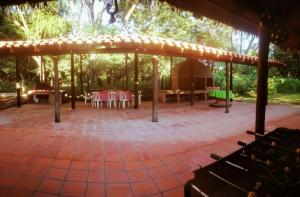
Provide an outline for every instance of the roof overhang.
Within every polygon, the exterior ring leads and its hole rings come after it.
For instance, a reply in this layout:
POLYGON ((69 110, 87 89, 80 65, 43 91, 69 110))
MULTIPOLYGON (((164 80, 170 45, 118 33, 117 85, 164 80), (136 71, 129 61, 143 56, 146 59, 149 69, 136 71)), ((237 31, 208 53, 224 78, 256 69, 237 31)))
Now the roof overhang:
MULTIPOLYGON (((7 56, 33 56, 50 55, 77 54, 100 53, 137 53, 180 57, 198 59, 204 59, 219 62, 226 62, 230 61, 234 63, 253 65, 257 65, 258 58, 254 56, 249 56, 202 45, 166 39, 158 37, 140 36, 118 35, 114 36, 106 35, 98 35, 100 36, 85 38, 58 38, 37 40, 31 41, 32 40, 22 41, 0 41, 0 56, 4 57, 7 56)), ((284 66, 282 62, 275 60, 269 60, 269 66, 284 66)))

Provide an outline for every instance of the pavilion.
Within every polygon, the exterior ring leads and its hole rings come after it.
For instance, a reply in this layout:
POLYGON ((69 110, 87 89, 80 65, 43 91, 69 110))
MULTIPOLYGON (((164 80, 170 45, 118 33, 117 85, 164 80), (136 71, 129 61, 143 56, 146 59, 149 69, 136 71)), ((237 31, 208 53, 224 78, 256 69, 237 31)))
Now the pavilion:
MULTIPOLYGON (((300 7, 299 3, 291 0, 287 1, 282 1, 278 0, 270 2, 266 0, 261 1, 257 0, 249 2, 248 1, 230 2, 222 0, 200 0, 202 1, 190 0, 185 1, 179 0, 159 0, 165 1, 178 8, 193 12, 195 16, 205 16, 229 25, 241 30, 259 35, 259 58, 249 57, 232 53, 223 53, 219 50, 210 48, 206 51, 202 48, 197 49, 196 45, 183 43, 177 44, 174 42, 175 47, 171 45, 161 43, 157 40, 153 40, 153 44, 133 41, 133 45, 125 45, 127 52, 135 52, 153 54, 157 54, 158 49, 161 55, 176 55, 184 57, 203 58, 203 54, 208 59, 213 59, 217 61, 231 62, 252 64, 256 63, 258 67, 257 96, 255 131, 263 134, 265 130, 265 116, 267 96, 268 66, 270 62, 268 59, 270 41, 288 51, 299 52, 300 48, 299 19, 300 15, 298 11, 300 7), (139 46, 144 46, 145 44, 150 46, 153 45, 150 49, 138 47, 139 46), (175 50, 167 50, 163 47, 172 48, 175 50)), ((2 52, 7 51, 2 55, 17 56, 25 50, 25 55, 36 55, 46 53, 41 46, 37 47, 33 42, 23 41, 17 41, 13 42, 4 42, 0 45, 4 45, 2 52)), ((58 49, 63 48, 65 52, 74 53, 82 51, 78 47, 74 49, 68 45, 62 46, 63 41, 59 39, 49 40, 49 42, 58 49)), ((46 2, 49 0, 15 0, 1 2, 0 6, 4 6, 28 2, 32 4, 42 2, 46 2)), ((106 51, 115 52, 119 50, 109 47, 105 47, 108 49, 98 49, 98 51, 106 51)), ((116 42, 107 42, 103 41, 104 46, 110 46, 116 42)), ((94 47, 92 39, 87 39, 87 44, 94 47)), ((136 64, 137 65, 138 59, 137 55, 135 55, 136 64)), ((17 73, 17 75, 17 82, 21 79, 17 73)), ((122 46, 122 41, 115 45, 122 46)), ((79 40, 77 45, 83 45, 79 40)), ((137 80, 135 80, 135 85, 137 90, 137 80)), ((59 122, 59 116, 55 119, 59 122)), ((55 50, 53 55, 59 55, 59 53, 55 54, 55 50)), ((51 50, 47 48, 49 54, 51 50)))
MULTIPOLYGON (((119 35, 114 36, 103 35, 87 38, 58 38, 37 40, 17 41, 0 41, 0 56, 4 57, 9 56, 16 56, 17 107, 21 107, 20 86, 20 70, 19 57, 34 56, 42 56, 46 55, 53 56, 54 66, 55 112, 55 122, 60 122, 59 86, 58 67, 58 55, 71 54, 71 107, 75 110, 75 98, 74 71, 74 54, 102 53, 134 53, 135 65, 134 80, 135 108, 138 109, 138 53, 143 54, 173 56, 188 58, 198 60, 198 59, 222 62, 226 62, 226 112, 229 113, 229 66, 231 72, 233 63, 256 65, 258 62, 258 58, 253 56, 248 56, 201 45, 161 38, 157 37, 141 36, 119 35)), ((158 59, 155 55, 153 58, 153 71, 152 75, 153 87, 153 98, 152 119, 153 123, 158 121, 157 108, 159 87, 158 86, 158 59)), ((275 60, 270 60, 268 65, 281 66, 285 64, 275 60)), ((191 87, 191 97, 194 98, 194 91, 191 87)), ((194 87, 194 80, 191 80, 191 86, 194 87)), ((125 58, 126 67, 127 69, 127 58, 125 58)), ((193 98, 190 103, 193 105, 193 98)), ((125 80, 128 81, 128 76, 125 80)))

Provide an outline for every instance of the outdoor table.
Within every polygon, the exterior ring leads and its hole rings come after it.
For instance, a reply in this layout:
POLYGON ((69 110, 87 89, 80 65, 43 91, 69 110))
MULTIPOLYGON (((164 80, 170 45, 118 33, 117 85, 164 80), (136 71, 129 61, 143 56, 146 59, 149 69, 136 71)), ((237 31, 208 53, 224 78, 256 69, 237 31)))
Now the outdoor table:
MULTIPOLYGON (((209 92, 209 96, 212 97, 217 98, 215 99, 225 100, 226 98, 226 90, 210 90, 209 92)), ((232 99, 232 91, 229 91, 229 99, 232 99)))
MULTIPOLYGON (((215 107, 224 107, 227 105, 223 102, 220 101, 225 101, 226 99, 226 90, 210 90, 209 92, 209 96, 215 98, 216 100, 215 102, 210 104, 210 106, 215 107)), ((232 99, 232 91, 229 91, 229 99, 232 99)), ((229 103, 229 106, 231 106, 231 103, 229 103)))

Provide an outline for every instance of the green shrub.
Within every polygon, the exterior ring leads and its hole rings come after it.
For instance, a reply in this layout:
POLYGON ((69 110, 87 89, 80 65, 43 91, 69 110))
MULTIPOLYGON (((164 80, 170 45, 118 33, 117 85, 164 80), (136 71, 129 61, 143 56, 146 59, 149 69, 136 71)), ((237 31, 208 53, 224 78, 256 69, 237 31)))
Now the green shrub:
POLYGON ((277 92, 280 93, 299 93, 300 91, 300 81, 299 79, 287 78, 278 78, 280 79, 280 83, 278 83, 276 89, 277 87, 277 92))
POLYGON ((243 96, 248 96, 252 95, 253 91, 257 90, 256 89, 256 80, 250 79, 252 78, 246 75, 234 75, 233 80, 233 92, 238 95, 243 96))
POLYGON ((16 91, 16 87, 15 89, 16 85, 15 82, 11 82, 6 80, 0 80, 0 92, 14 92, 16 91))

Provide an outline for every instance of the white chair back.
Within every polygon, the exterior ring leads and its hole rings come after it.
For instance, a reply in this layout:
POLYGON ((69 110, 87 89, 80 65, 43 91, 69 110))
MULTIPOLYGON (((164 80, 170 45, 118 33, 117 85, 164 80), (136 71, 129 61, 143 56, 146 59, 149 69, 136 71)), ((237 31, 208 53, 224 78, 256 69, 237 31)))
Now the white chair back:
POLYGON ((116 100, 116 92, 109 92, 108 99, 111 100, 116 100))
POLYGON ((128 99, 127 98, 127 94, 124 92, 118 92, 119 100, 120 101, 127 101, 128 99))
POLYGON ((99 101, 100 99, 100 93, 98 92, 92 92, 92 97, 94 101, 99 101))

